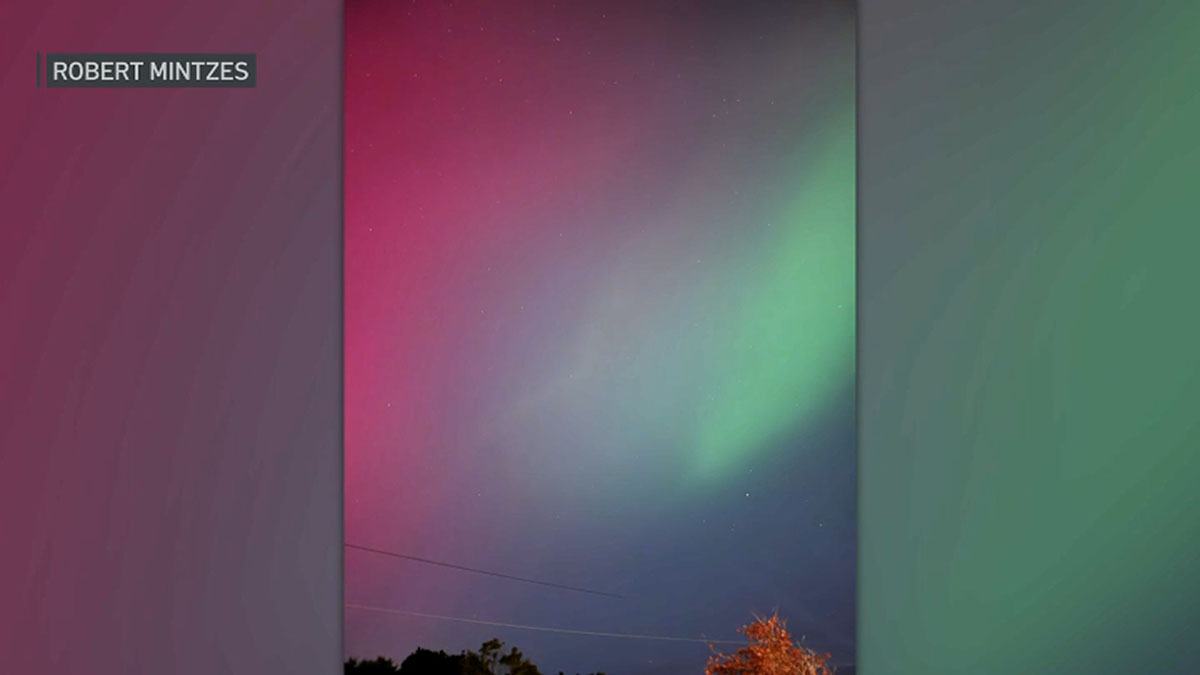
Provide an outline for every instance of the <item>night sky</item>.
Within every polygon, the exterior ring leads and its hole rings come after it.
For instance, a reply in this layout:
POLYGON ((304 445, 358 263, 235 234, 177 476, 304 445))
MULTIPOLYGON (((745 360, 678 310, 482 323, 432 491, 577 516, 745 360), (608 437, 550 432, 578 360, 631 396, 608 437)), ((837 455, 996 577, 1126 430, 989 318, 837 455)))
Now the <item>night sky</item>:
POLYGON ((709 651, 705 643, 548 632, 451 620, 446 617, 572 630, 673 637, 731 639, 752 614, 779 611, 797 636, 843 665, 854 661, 856 521, 855 380, 854 5, 850 2, 454 2, 346 0, 345 149, 345 533, 346 543, 620 596, 613 597, 506 579, 348 548, 345 553, 346 655, 401 659, 418 646, 456 652, 495 637, 520 647, 545 672, 700 673, 709 651))

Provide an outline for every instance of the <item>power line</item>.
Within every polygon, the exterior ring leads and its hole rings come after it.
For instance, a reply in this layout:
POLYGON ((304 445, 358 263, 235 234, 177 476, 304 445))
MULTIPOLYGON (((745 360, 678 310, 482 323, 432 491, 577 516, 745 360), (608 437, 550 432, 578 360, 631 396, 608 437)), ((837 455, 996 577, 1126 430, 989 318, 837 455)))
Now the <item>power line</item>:
POLYGON ((745 641, 723 640, 716 640, 701 638, 665 636, 646 634, 593 631, 521 624, 416 612, 406 610, 348 603, 344 607, 354 609, 414 617, 519 629, 546 632, 603 637, 712 644, 745 644, 745 641))
POLYGON ((522 577, 449 563, 395 552, 348 543, 343 543, 346 548, 355 549, 405 560, 499 578, 576 592, 619 599, 625 599, 621 595, 589 589, 522 577))

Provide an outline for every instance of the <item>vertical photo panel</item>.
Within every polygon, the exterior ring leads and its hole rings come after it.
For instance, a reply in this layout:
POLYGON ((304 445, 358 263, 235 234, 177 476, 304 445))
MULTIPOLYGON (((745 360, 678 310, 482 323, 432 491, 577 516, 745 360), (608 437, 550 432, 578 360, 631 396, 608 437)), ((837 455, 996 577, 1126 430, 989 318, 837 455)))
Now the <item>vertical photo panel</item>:
POLYGON ((855 2, 345 0, 345 656, 347 673, 854 673, 856 610, 855 2))

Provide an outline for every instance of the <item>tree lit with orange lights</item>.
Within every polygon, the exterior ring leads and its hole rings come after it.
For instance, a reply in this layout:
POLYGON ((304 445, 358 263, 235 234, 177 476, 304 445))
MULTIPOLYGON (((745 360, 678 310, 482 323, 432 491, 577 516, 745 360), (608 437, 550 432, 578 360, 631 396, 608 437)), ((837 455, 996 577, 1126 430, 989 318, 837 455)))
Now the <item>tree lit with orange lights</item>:
POLYGON ((728 655, 719 652, 709 658, 704 675, 833 675, 835 669, 828 662, 831 657, 828 653, 821 655, 799 644, 786 629, 785 621, 776 614, 766 618, 759 618, 739 630, 749 639, 749 644, 728 655))

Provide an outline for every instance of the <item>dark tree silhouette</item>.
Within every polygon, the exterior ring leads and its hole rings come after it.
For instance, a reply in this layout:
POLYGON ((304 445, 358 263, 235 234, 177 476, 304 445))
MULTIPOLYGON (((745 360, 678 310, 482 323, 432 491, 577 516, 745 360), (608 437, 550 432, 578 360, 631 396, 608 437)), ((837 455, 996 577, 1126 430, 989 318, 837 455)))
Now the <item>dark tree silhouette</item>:
POLYGON ((433 651, 423 648, 419 648, 403 660, 398 672, 402 675, 462 675, 463 670, 462 665, 463 656, 459 655, 449 655, 442 651, 433 651))
POLYGON ((463 675, 541 675, 537 667, 514 646, 507 654, 503 652, 504 643, 497 639, 493 639, 484 643, 478 652, 464 652, 462 657, 463 675))
POLYGON ((365 660, 349 659, 345 664, 344 671, 346 675, 395 675, 401 671, 392 660, 384 657, 379 657, 370 661, 365 660))
POLYGON ((465 650, 461 654, 449 655, 444 652, 419 648, 411 654, 398 666, 390 659, 379 657, 372 661, 348 660, 345 664, 345 675, 541 675, 539 669, 514 646, 505 651, 503 641, 492 639, 482 644, 478 651, 465 650))

